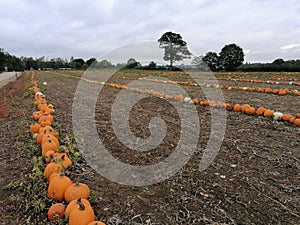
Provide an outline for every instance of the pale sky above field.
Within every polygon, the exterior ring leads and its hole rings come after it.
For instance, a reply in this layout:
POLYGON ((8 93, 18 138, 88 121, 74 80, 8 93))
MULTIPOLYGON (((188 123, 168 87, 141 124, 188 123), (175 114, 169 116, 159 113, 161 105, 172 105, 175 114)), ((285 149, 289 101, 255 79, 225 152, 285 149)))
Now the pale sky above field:
POLYGON ((142 41, 157 40, 164 32, 169 31, 180 33, 188 45, 189 50, 195 55, 202 55, 209 51, 219 52, 225 44, 235 43, 244 49, 245 57, 245 62, 272 62, 275 58, 294 59, 300 58, 300 5, 298 0, 185 0, 174 0, 170 1, 156 0, 149 1, 143 0, 92 0, 88 1, 78 0, 0 0, 0 46, 13 55, 38 57, 45 56, 49 58, 60 57, 68 59, 72 56, 76 58, 81 57, 85 59, 92 57, 99 58, 105 53, 124 45, 142 41))

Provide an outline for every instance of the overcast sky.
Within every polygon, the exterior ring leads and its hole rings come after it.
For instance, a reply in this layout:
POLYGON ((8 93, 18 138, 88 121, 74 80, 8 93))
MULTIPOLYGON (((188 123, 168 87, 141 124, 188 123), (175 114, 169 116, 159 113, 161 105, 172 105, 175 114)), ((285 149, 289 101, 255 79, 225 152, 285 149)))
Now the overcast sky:
POLYGON ((76 58, 81 57, 85 59, 92 57, 98 57, 112 50, 124 45, 142 41, 157 40, 164 32, 169 31, 180 33, 188 45, 189 50, 195 55, 202 55, 209 51, 219 52, 225 44, 235 43, 244 49, 246 62, 272 62, 275 58, 294 59, 300 59, 300 5, 298 0, 168 0, 92 0, 88 1, 80 0, 0 0, 0 46, 13 55, 38 57, 45 56, 49 58, 60 57, 68 59, 72 56, 76 58))

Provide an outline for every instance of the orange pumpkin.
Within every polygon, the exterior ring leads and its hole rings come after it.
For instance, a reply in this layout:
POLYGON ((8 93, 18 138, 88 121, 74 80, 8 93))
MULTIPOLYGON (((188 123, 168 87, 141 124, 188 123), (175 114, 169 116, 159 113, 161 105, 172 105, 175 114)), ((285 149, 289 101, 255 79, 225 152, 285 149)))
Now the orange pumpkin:
POLYGON ((256 111, 254 107, 249 107, 245 109, 245 113, 249 115, 251 115, 255 114, 256 111))
POLYGON ((265 116, 263 117, 271 117, 274 113, 275 111, 270 109, 266 109, 263 115, 265 116))
POLYGON ((57 152, 54 154, 54 158, 55 162, 62 164, 65 169, 66 169, 72 166, 72 160, 68 157, 66 153, 62 152, 57 152))
POLYGON ((81 202, 86 207, 91 207, 90 203, 87 199, 83 199, 79 198, 80 199, 75 199, 70 202, 67 206, 66 210, 65 211, 65 215, 66 219, 68 219, 72 211, 79 208, 79 202, 81 202))
POLYGON ((49 208, 48 213, 48 219, 51 221, 55 222, 61 219, 63 219, 64 215, 64 214, 66 207, 63 203, 56 203, 54 204, 49 208))
POLYGON ((46 134, 44 134, 42 138, 41 145, 42 145, 49 140, 50 140, 57 143, 58 147, 59 146, 59 142, 57 138, 52 134, 50 133, 46 134))
POLYGON ((62 165, 59 163, 52 162, 50 163, 45 167, 44 172, 44 176, 49 180, 50 177, 52 173, 59 172, 63 172, 65 170, 63 166, 64 165, 62 165))
POLYGON ((298 118, 300 118, 300 113, 297 113, 295 117, 298 118))
POLYGON ((233 108, 233 111, 238 112, 242 111, 241 110, 241 105, 239 104, 235 104, 233 108))
POLYGON ((86 206, 82 203, 80 202, 78 203, 79 207, 79 208, 72 210, 69 217, 69 225, 85 225, 93 221, 94 221, 94 212, 91 206, 86 206))
POLYGON ((176 95, 175 98, 176 101, 183 102, 184 98, 183 95, 179 94, 181 95, 176 95))
POLYGON ((65 189, 64 197, 65 201, 69 203, 70 202, 75 199, 81 198, 86 199, 90 196, 90 191, 89 186, 83 183, 75 183, 67 187, 66 191, 65 189))
POLYGON ((297 126, 300 126, 300 118, 296 118, 293 123, 297 126))
POLYGON ((30 127, 30 133, 32 134, 39 133, 39 131, 41 127, 42 126, 38 123, 33 123, 35 124, 31 124, 30 127))
POLYGON ((53 159, 54 157, 55 151, 51 150, 49 151, 47 151, 44 156, 44 158, 46 163, 50 163, 53 159))
POLYGON ((249 104, 245 104, 241 107, 241 111, 244 112, 245 112, 246 109, 250 107, 250 105, 249 104))
POLYGON ((264 107, 260 107, 256 110, 256 114, 259 115, 263 115, 266 110, 264 107))
POLYGON ((296 118, 297 117, 291 116, 291 118, 289 120, 290 123, 294 123, 294 122, 296 118))
POLYGON ((291 115, 287 114, 283 114, 281 118, 283 121, 289 121, 291 117, 291 115))
POLYGON ((59 175, 61 176, 55 177, 53 178, 49 184, 47 192, 50 199, 53 199, 58 201, 62 201, 64 197, 64 193, 66 189, 69 185, 73 184, 72 180, 68 177, 64 175, 59 175))
POLYGON ((46 140, 42 145, 42 156, 45 157, 46 152, 51 151, 56 151, 56 150, 58 147, 57 142, 53 141, 50 139, 46 140))
POLYGON ((35 120, 38 120, 43 113, 40 111, 36 111, 35 113, 34 111, 32 115, 35 120))
POLYGON ((57 172, 55 172, 51 174, 49 178, 49 183, 56 177, 60 176, 61 173, 57 172))

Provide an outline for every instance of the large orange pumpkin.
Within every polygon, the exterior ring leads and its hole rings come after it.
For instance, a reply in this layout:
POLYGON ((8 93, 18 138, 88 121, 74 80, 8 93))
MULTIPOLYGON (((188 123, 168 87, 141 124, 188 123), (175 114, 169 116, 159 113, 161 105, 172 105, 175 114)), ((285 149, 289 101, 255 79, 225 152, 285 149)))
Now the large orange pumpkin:
POLYGON ((300 126, 300 118, 296 118, 293 123, 297 126, 300 126))
POLYGON ((90 191, 89 186, 83 183, 75 183, 67 187, 64 194, 64 198, 66 202, 70 202, 75 199, 82 198, 87 200, 90 195, 90 191))
POLYGON ((69 225, 86 225, 91 222, 94 221, 94 212, 91 206, 86 206, 82 203, 80 202, 78 203, 79 207, 79 208, 72 210, 69 217, 69 225))
POLYGON ((49 184, 47 192, 50 199, 53 199, 58 201, 62 201, 64 197, 64 193, 67 187, 73 183, 71 179, 68 177, 64 175, 59 175, 61 176, 55 177, 53 178, 49 184))
POLYGON ((91 207, 90 203, 87 199, 83 199, 79 198, 80 199, 75 199, 70 202, 67 206, 66 210, 65 211, 65 215, 66 219, 68 219, 72 211, 79 208, 79 202, 81 202, 86 207, 91 207))

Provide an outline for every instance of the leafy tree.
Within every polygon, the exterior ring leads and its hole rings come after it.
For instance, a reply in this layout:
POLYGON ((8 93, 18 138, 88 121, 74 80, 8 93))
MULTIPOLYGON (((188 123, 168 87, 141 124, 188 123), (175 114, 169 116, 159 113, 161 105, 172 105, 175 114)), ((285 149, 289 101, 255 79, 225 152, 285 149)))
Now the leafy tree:
POLYGON ((221 68, 225 69, 227 71, 232 71, 236 70, 238 66, 242 65, 242 64, 244 60, 244 56, 243 49, 237 45, 235 44, 228 44, 230 45, 225 45, 221 50, 220 54, 219 55, 219 60, 221 68))
POLYGON ((125 67, 126 68, 130 69, 134 68, 141 65, 140 64, 140 63, 135 60, 134 58, 130 58, 130 60, 129 58, 125 67))
POLYGON ((148 66, 150 68, 155 68, 156 67, 156 63, 153 61, 151 61, 148 66))
POLYGON ((218 69, 219 65, 219 55, 218 57, 217 53, 213 52, 207 52, 203 58, 202 59, 212 71, 216 71, 218 69))
POLYGON ((159 48, 161 48, 165 51, 163 59, 166 61, 170 61, 170 67, 172 67, 174 62, 183 60, 185 58, 189 58, 191 57, 191 53, 189 51, 187 47, 187 43, 183 40, 180 34, 177 34, 169 31, 169 32, 164 33, 158 40, 159 44, 159 48))
POLYGON ((101 61, 97 63, 97 67, 100 68, 108 68, 113 67, 112 63, 110 61, 106 60, 101 60, 101 61))
POLYGON ((279 59, 275 59, 272 63, 278 65, 283 64, 285 61, 281 58, 277 58, 279 59))
POLYGON ((93 63, 97 61, 96 58, 91 58, 87 60, 86 63, 89 67, 92 63, 93 63))
POLYGON ((70 63, 72 69, 82 69, 85 63, 85 61, 81 58, 77 58, 79 59, 73 59, 70 63))

